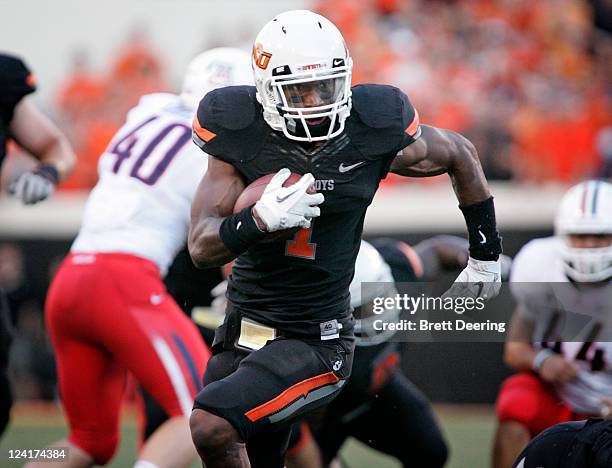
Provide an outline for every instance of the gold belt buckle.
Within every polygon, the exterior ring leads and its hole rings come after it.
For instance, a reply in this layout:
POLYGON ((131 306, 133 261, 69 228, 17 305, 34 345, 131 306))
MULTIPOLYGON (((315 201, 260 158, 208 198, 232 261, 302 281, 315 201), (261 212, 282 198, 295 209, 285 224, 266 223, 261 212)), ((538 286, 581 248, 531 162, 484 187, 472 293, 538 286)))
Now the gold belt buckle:
POLYGON ((247 318, 241 318, 240 329, 240 334, 236 346, 243 349, 250 350, 257 350, 262 348, 268 341, 273 340, 277 337, 277 333, 276 329, 264 325, 247 318))

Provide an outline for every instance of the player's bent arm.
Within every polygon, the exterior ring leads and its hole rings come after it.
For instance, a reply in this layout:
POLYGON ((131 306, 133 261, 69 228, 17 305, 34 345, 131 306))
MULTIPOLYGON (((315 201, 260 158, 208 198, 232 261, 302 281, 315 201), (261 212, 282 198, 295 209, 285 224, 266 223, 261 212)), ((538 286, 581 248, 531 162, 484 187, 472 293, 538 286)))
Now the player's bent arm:
POLYGON ((391 164, 390 171, 400 175, 418 177, 426 177, 448 173, 465 219, 468 231, 470 257, 466 267, 460 274, 452 287, 446 292, 445 296, 463 295, 466 282, 469 294, 488 299, 497 295, 501 286, 501 265, 498 257, 502 253, 501 240, 497 231, 494 205, 474 145, 458 133, 421 124, 421 135, 413 143, 400 151, 391 164))
POLYGON ((494 204, 474 146, 470 141, 458 133, 447 130, 421 125, 421 135, 415 142, 400 151, 393 161, 390 170, 399 175, 418 177, 425 177, 448 173, 465 219, 468 230, 470 256, 479 261, 497 261, 501 252, 501 239, 498 234, 496 225, 494 204))
POLYGON ((27 96, 21 100, 15 108, 10 125, 11 134, 19 145, 39 160, 42 165, 54 168, 57 172, 56 176, 58 180, 53 182, 65 180, 72 171, 76 163, 76 157, 66 137, 34 104, 27 96))
POLYGON ((421 135, 414 143, 401 150, 395 158, 389 170, 395 174, 412 177, 428 177, 448 173, 451 178, 454 189, 461 206, 465 206, 484 201, 491 196, 474 145, 466 138, 455 132, 425 125, 421 125, 421 135))
POLYGON ((439 235, 426 239, 413 246, 419 256, 423 264, 423 278, 427 281, 431 281, 438 277, 441 271, 453 271, 458 269, 462 269, 467 265, 469 254, 468 249, 469 245, 466 239, 457 236, 445 235, 439 235))
POLYGON ((199 268, 203 268, 223 265, 238 256, 228 248, 221 238, 220 230, 224 219, 233 214, 233 207, 238 197, 245 187, 245 183, 235 167, 213 157, 209 157, 208 169, 197 190, 191 208, 191 221, 188 239, 188 248, 193 262, 199 268))
POLYGON ((534 361, 538 353, 534 348, 531 341, 534 327, 532 322, 523 316, 520 309, 523 306, 519 305, 512 317, 509 327, 508 334, 504 348, 504 361, 508 366, 517 371, 528 371, 533 370, 534 361))

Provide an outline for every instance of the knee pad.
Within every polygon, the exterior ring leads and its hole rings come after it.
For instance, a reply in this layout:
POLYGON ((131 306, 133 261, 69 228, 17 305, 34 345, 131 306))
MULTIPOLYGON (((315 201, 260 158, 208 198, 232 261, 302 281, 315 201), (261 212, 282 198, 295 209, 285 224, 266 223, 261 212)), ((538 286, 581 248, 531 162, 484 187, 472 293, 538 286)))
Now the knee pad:
POLYGON ((112 433, 98 433, 90 431, 85 431, 73 430, 69 438, 70 442, 79 447, 93 458, 97 464, 104 465, 109 462, 115 453, 118 446, 119 436, 118 432, 112 433))

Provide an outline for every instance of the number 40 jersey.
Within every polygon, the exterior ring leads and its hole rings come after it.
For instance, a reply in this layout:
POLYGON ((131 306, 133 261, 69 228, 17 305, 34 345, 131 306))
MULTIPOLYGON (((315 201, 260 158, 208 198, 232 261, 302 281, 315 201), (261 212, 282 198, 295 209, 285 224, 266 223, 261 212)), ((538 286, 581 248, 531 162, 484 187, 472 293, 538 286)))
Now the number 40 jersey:
POLYGON ((612 280, 595 284, 591 283, 571 283, 565 274, 560 252, 562 240, 557 237, 532 240, 523 247, 513 261, 511 279, 512 293, 521 306, 521 314, 534 325, 534 348, 539 349, 547 347, 575 363, 579 371, 575 379, 556 387, 559 397, 576 412, 588 415, 599 415, 603 408, 601 397, 612 398, 612 280), (576 337, 570 341, 569 336, 576 337))
POLYGON ((185 243, 189 225, 191 201, 197 187, 207 168, 207 158, 203 158, 201 150, 191 142, 191 121, 194 115, 183 106, 178 96, 160 93, 143 96, 138 105, 128 113, 126 122, 114 137, 98 162, 99 180, 87 201, 82 227, 71 248, 72 252, 123 252, 146 258, 156 263, 163 275, 176 254, 185 243))

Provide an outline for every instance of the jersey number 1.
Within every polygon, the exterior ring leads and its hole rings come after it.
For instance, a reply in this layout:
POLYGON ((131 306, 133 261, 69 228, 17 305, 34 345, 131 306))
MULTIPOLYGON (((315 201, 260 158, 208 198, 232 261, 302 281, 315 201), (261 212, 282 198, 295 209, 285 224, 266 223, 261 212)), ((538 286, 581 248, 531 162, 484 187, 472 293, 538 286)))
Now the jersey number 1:
POLYGON ((311 221, 311 226, 308 228, 303 228, 296 232, 293 239, 286 241, 285 255, 290 256, 308 259, 315 259, 316 249, 316 243, 310 243, 314 221, 311 221))

